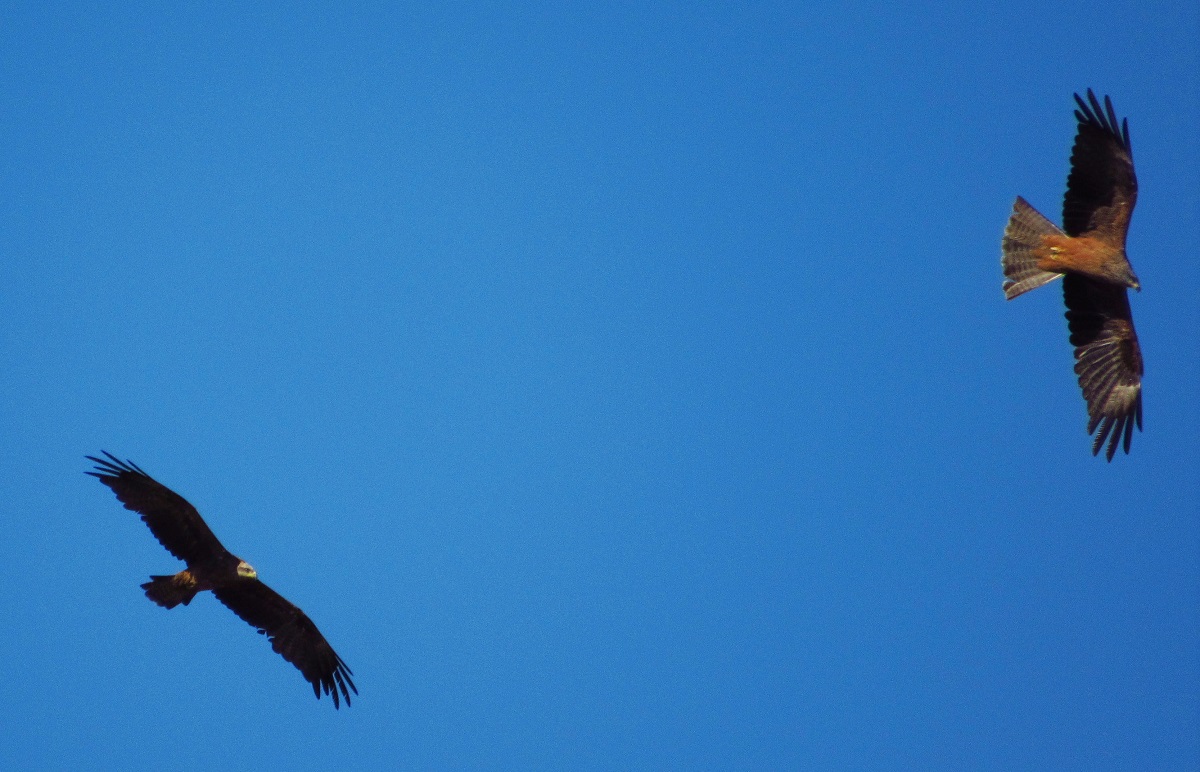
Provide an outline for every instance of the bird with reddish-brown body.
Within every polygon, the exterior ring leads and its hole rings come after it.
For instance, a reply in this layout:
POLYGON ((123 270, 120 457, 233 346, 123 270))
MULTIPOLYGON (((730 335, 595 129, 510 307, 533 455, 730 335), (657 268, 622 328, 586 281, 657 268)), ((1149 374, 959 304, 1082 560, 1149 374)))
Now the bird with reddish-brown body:
POLYGON ((1127 122, 1118 123, 1111 101, 1106 95, 1103 108, 1089 88, 1086 102, 1076 93, 1078 127, 1064 199, 1062 230, 1018 196, 1002 240, 1003 289, 1008 300, 1062 276, 1068 324, 1076 361, 1075 370, 1089 410, 1088 433, 1096 432, 1092 450, 1096 455, 1107 440, 1106 457, 1110 462, 1119 443, 1128 454, 1134 425, 1141 429, 1143 364, 1126 288, 1141 289, 1125 252, 1126 236, 1138 193, 1127 122))

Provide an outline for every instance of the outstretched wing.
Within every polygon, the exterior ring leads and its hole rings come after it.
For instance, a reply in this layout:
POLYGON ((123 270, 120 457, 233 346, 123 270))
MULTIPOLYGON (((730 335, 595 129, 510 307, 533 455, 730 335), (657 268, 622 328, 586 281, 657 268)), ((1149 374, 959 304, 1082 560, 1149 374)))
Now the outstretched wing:
POLYGON ((125 508, 138 513, 160 543, 173 555, 189 564, 209 562, 229 553, 218 540, 193 506, 182 497, 155 480, 130 461, 121 461, 106 451, 102 451, 108 460, 86 456, 97 465, 95 471, 86 472, 112 489, 125 508))
POLYGON ((1128 454, 1135 421, 1140 431, 1142 423, 1141 381, 1143 370, 1141 353, 1133 323, 1126 288, 1076 274, 1066 274, 1063 285, 1071 343, 1075 348, 1075 371, 1089 408, 1088 434, 1098 430, 1093 445, 1093 455, 1108 441, 1106 456, 1110 462, 1122 437, 1124 451, 1128 454))
POLYGON ((1133 164, 1127 121, 1118 124, 1110 98, 1105 96, 1104 111, 1090 88, 1087 93, 1088 104, 1076 93, 1078 130, 1071 156, 1071 165, 1063 207, 1063 230, 1073 238, 1087 233, 1123 250, 1130 219, 1137 199, 1137 183, 1133 164))
POLYGON ((263 634, 267 635, 274 650, 295 666, 312 685, 318 700, 323 692, 331 696, 335 708, 339 707, 339 690, 346 703, 350 706, 350 691, 357 695, 357 690, 351 679, 352 672, 335 652, 310 619, 298 608, 259 580, 247 580, 233 583, 213 590, 218 600, 263 634))

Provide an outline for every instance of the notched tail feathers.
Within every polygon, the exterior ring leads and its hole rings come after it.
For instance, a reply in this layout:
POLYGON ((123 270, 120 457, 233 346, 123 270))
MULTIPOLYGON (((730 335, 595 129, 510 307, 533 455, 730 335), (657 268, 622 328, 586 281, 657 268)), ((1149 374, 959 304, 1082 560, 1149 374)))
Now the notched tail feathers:
POLYGON ((1063 231, 1038 212, 1021 197, 1017 197, 1002 240, 1002 268, 1006 278, 1003 287, 1007 300, 1034 289, 1062 276, 1060 273, 1050 272, 1038 268, 1038 258, 1034 252, 1041 246, 1044 237, 1052 235, 1063 235, 1063 231))

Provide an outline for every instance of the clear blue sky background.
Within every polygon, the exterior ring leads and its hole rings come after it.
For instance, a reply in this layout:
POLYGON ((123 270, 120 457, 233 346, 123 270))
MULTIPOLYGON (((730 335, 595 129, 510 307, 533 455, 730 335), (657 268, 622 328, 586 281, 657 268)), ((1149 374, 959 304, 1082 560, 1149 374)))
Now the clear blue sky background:
POLYGON ((7 769, 751 768, 954 769, 1179 769, 1200 766, 1200 346, 1200 11, 1183 1, 1111 4, 1043 1, 919 8, 890 4, 613 4, 585 9, 559 3, 161 5, 8 3, 0 14, 0 365, 2 497, 0 767, 7 769), (1058 219, 1075 127, 1071 94, 1091 86, 1129 119, 1141 191, 1128 248, 1145 290, 1131 299, 1146 359, 1145 429, 1111 465, 1092 457, 1057 285, 1006 304, 1001 291, 999 240, 1016 194, 1058 219), (314 619, 354 672, 361 698, 336 713, 247 626, 209 597, 168 613, 143 598, 138 583, 181 567, 86 469, 101 448, 133 460, 194 503, 226 544, 314 619))

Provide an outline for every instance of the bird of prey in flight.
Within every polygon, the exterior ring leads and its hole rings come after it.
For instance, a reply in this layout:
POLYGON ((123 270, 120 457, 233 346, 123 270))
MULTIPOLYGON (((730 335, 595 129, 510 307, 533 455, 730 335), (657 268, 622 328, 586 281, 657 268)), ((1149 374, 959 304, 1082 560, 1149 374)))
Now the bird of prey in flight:
POLYGON ((351 679, 352 673, 305 613, 259 580, 253 567, 224 548, 192 505, 133 464, 103 452, 107 458, 86 457, 97 464, 94 471, 87 472, 112 489, 125 508, 138 513, 160 543, 177 558, 186 562, 186 569, 170 576, 154 576, 142 586, 150 600, 168 609, 189 604, 198 592, 211 591, 217 599, 270 640, 273 650, 297 668, 312 686, 318 700, 323 692, 331 697, 337 709, 342 698, 350 706, 350 691, 358 692, 351 679))
POLYGON ((1138 194, 1127 121, 1118 122, 1111 101, 1106 95, 1103 108, 1090 88, 1086 100, 1075 94, 1077 128, 1063 205, 1063 224, 1061 230, 1018 196, 1002 240, 1003 289, 1008 300, 1062 276, 1068 326, 1076 363, 1074 368, 1088 408, 1088 434, 1096 433, 1092 448, 1093 456, 1107 443, 1106 456, 1110 462, 1119 443, 1128 454, 1134 425, 1141 429, 1143 363, 1126 289, 1141 290, 1125 251, 1127 231, 1138 194))

